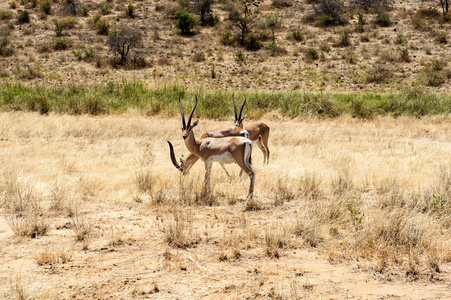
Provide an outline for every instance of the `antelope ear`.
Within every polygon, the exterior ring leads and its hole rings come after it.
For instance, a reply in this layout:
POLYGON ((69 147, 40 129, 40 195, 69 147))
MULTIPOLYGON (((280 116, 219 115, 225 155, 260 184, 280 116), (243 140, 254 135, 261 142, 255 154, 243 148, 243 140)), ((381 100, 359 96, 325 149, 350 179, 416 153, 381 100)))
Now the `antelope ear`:
POLYGON ((198 120, 192 124, 191 127, 192 128, 198 125, 199 120, 198 120))
POLYGON ((242 121, 247 117, 247 114, 245 115, 241 118, 241 122, 242 121))

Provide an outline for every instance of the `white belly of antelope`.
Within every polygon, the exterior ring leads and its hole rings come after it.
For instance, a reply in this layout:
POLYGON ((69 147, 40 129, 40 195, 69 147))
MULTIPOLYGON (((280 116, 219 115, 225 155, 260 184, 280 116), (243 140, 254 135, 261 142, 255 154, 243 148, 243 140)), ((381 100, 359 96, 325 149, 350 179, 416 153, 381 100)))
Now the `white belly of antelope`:
POLYGON ((215 155, 208 158, 208 162, 217 162, 221 163, 226 164, 234 163, 235 161, 229 151, 224 153, 220 155, 215 155))

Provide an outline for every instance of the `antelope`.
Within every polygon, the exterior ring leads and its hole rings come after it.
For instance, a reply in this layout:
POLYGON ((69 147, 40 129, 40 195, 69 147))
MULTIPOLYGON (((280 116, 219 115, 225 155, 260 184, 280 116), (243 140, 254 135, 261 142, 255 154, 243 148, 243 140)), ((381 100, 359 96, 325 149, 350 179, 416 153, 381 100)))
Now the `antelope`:
MULTIPOLYGON (((243 108, 246 102, 246 96, 244 95, 245 99, 240 109, 239 115, 237 115, 237 110, 233 95, 232 99, 234 107, 234 117, 232 117, 235 123, 235 127, 223 127, 208 131, 203 134, 201 138, 211 137, 212 138, 218 138, 232 136, 243 136, 248 135, 248 138, 252 141, 257 141, 257 144, 263 153, 264 157, 264 162, 269 163, 269 155, 268 140, 270 128, 262 122, 254 122, 243 128, 243 121, 247 116, 242 117, 243 108)), ((186 175, 199 158, 199 157, 190 153, 186 157, 186 159, 180 159, 181 165, 183 169, 182 174, 186 175)), ((220 163, 228 177, 231 177, 223 163, 220 163)), ((242 172, 240 172, 241 177, 242 172)))
MULTIPOLYGON (((197 96, 196 101, 186 124, 182 105, 179 97, 179 103, 181 112, 182 135, 186 146, 191 155, 193 155, 203 160, 205 164, 205 178, 203 187, 203 191, 210 192, 210 181, 211 167, 213 162, 219 162, 223 164, 237 163, 243 171, 247 173, 250 179, 250 184, 247 199, 253 199, 253 194, 255 179, 255 174, 252 168, 251 160, 252 146, 252 141, 245 137, 238 136, 217 138, 203 137, 197 141, 192 130, 198 124, 198 120, 191 125, 191 120, 197 104, 197 96)), ((174 150, 171 143, 167 141, 169 145, 171 159, 173 164, 179 171, 184 172, 184 168, 178 164, 175 158, 174 150)))
MULTIPOLYGON (((253 141, 257 141, 257 145, 263 153, 264 157, 264 163, 269 163, 269 156, 270 152, 268 146, 268 141, 270 129, 267 125, 261 122, 254 122, 244 127, 244 129, 249 135, 249 139, 253 141)), ((243 121, 247 116, 245 114, 242 118, 242 113, 246 100, 246 96, 244 95, 245 99, 242 105, 238 117, 237 114, 236 105, 233 97, 234 112, 235 116, 232 117, 235 123, 235 128, 239 129, 236 131, 243 131, 243 121)))

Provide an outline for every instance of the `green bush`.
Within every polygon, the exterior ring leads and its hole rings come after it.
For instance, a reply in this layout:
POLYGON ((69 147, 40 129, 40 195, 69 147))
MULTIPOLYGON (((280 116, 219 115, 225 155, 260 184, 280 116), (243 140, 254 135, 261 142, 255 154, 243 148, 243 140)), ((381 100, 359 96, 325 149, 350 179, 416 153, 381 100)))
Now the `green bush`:
POLYGON ((311 62, 318 59, 319 57, 318 51, 314 48, 308 48, 305 55, 308 62, 311 62))
POLYGON ((96 22, 97 33, 101 35, 108 35, 111 25, 105 20, 101 19, 96 22))
POLYGON ((86 6, 82 6, 81 11, 82 16, 86 17, 87 16, 89 15, 89 8, 86 6))
POLYGON ((385 27, 389 27, 391 24, 391 18, 389 14, 384 10, 383 9, 379 9, 377 12, 377 14, 375 22, 377 24, 380 26, 385 27))
POLYGON ((229 30, 226 30, 221 33, 221 35, 220 40, 222 44, 228 46, 233 45, 236 41, 236 39, 234 38, 229 30))
POLYGON ((200 20, 193 16, 188 12, 183 10, 180 10, 175 13, 175 27, 180 30, 181 30, 182 34, 190 34, 192 29, 197 25, 200 25, 200 20))
POLYGON ((20 12, 18 16, 18 22, 21 23, 29 23, 30 21, 29 12, 26 10, 24 10, 20 12))
POLYGON ((136 7, 131 4, 129 4, 126 8, 126 12, 125 12, 127 17, 129 18, 133 18, 135 17, 135 13, 136 7))
POLYGON ((72 40, 68 38, 65 38, 57 37, 52 40, 52 45, 53 49, 57 51, 61 50, 65 50, 71 46, 72 44, 72 40))
POLYGON ((43 13, 47 15, 50 14, 51 10, 51 8, 52 4, 50 0, 45 0, 40 3, 40 9, 43 13))
POLYGON ((248 34, 247 34, 244 40, 244 45, 246 49, 251 50, 257 50, 261 48, 261 46, 257 38, 254 33, 250 33, 248 34))
POLYGON ((301 40, 302 42, 304 38, 300 30, 293 30, 291 33, 291 38, 296 41, 300 42, 301 40))

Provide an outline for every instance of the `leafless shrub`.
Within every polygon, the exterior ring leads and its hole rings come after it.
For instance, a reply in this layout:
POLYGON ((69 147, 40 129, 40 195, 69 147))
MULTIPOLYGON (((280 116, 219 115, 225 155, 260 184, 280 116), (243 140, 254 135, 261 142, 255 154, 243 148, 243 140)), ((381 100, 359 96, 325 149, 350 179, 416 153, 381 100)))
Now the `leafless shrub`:
POLYGON ((124 27, 111 33, 108 39, 107 44, 109 47, 111 52, 115 55, 120 57, 120 64, 125 65, 127 61, 127 58, 129 54, 133 49, 138 48, 142 46, 143 35, 141 31, 137 29, 132 29, 128 27, 124 27))

